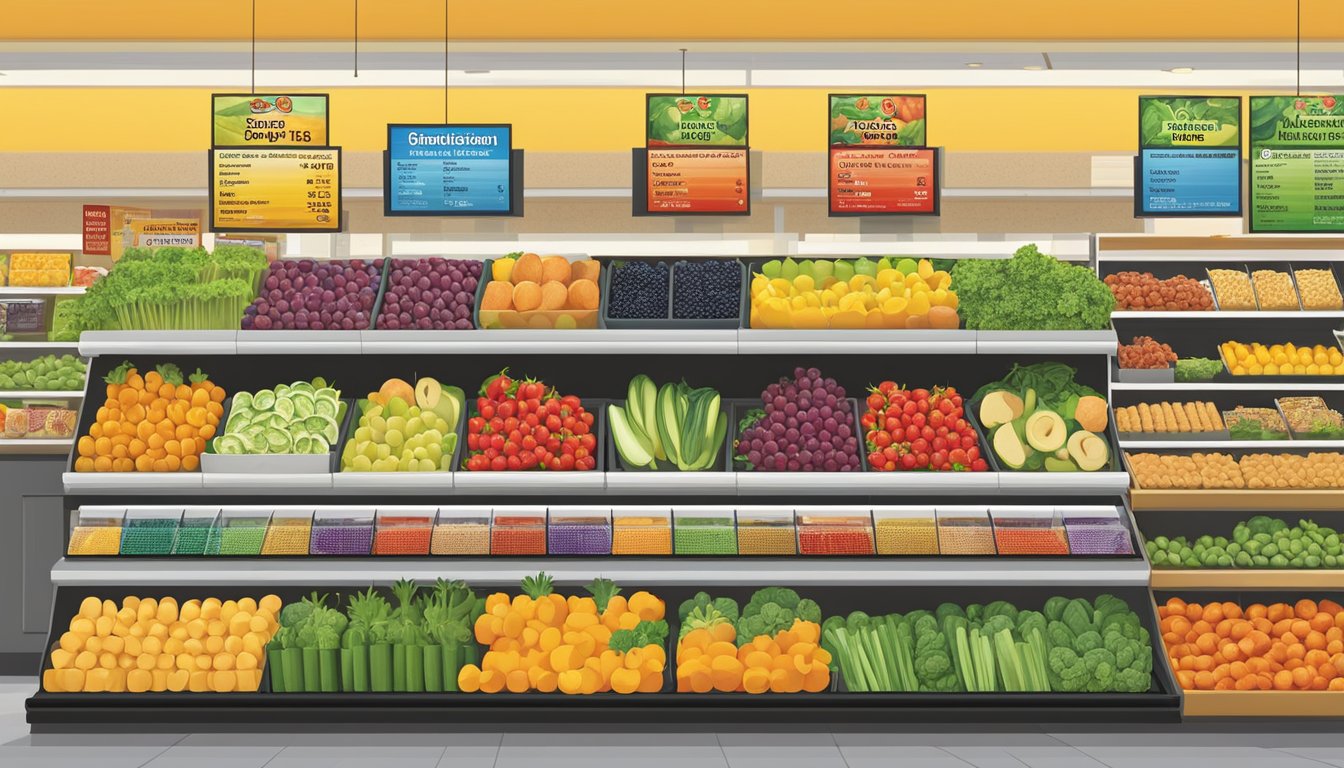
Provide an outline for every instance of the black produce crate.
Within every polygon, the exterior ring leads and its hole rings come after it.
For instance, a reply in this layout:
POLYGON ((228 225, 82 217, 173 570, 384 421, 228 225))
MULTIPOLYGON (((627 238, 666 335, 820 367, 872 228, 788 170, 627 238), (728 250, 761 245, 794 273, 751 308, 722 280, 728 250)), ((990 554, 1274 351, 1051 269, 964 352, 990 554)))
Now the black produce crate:
MULTIPOLYGON (((742 431, 739 427, 741 421, 750 410, 763 409, 761 398, 745 398, 723 399, 723 404, 730 408, 729 439, 730 461, 734 471, 749 472, 758 471, 745 469, 742 462, 736 461, 736 446, 742 436, 742 431)), ((860 473, 869 471, 862 427, 860 421, 863 412, 857 399, 853 398, 846 398, 854 414, 853 430, 858 443, 857 449, 860 461, 860 473)), ((817 474, 832 475, 843 474, 839 472, 826 472, 815 470, 817 474)))
MULTIPOLYGON (((676 465, 667 461, 657 460, 658 470, 651 470, 646 467, 636 467, 627 463, 616 448, 615 439, 608 425, 605 443, 606 463, 607 471, 636 472, 650 472, 654 471, 680 473, 676 465)), ((721 455, 715 468, 686 474, 712 473, 720 471, 732 472, 733 444, 735 440, 735 422, 729 420, 724 442, 721 446, 721 455)), ((731 409, 728 404, 729 400, 721 397, 720 402, 721 413, 720 418, 731 419, 731 409)), ((611 400, 608 404, 624 408, 626 400, 611 400)))
MULTIPOLYGON (((607 440, 606 435, 606 406, 611 400, 599 398, 580 398, 582 407, 594 416, 594 422, 590 430, 596 441, 595 447, 592 454, 596 462, 594 469, 582 472, 564 471, 563 474, 588 474, 605 472, 607 465, 604 444, 607 440)), ((458 446, 454 456, 453 471, 466 474, 531 474, 554 471, 538 469, 510 472, 468 472, 463 466, 468 456, 467 440, 468 434, 468 421, 479 415, 474 405, 469 403, 464 410, 460 420, 458 446)))
MULTIPOLYGON (((664 318, 612 318, 609 313, 609 302, 611 294, 611 282, 617 261, 604 261, 601 288, 601 327, 612 328, 638 328, 671 330, 684 329, 736 329, 742 326, 742 313, 748 302, 748 276, 746 264, 738 263, 741 273, 738 312, 726 318, 678 318, 674 316, 674 305, 676 272, 679 265, 691 263, 686 260, 680 260, 669 264, 669 287, 667 299, 668 313, 664 318)), ((733 259, 719 259, 727 262, 733 259)), ((667 263, 659 259, 658 263, 667 263)))
MULTIPOLYGON (((495 259, 486 259, 483 264, 481 277, 479 281, 473 307, 472 320, 474 328, 478 330, 490 330, 505 329, 501 327, 489 328, 481 322, 481 304, 488 284, 493 282, 492 271, 492 265, 495 259)), ((600 296, 599 308, 592 310, 529 310, 526 314, 542 312, 567 313, 585 313, 592 312, 594 316, 593 324, 578 326, 583 329, 604 328, 603 319, 603 312, 605 305, 605 295, 604 282, 610 265, 603 263, 598 281, 600 296)), ((525 324, 517 329, 519 330, 530 327, 525 324)), ((540 330, 550 329, 554 326, 548 326, 540 330)), ((492 312, 501 310, 486 310, 492 312)))
MULTIPOLYGON (((986 430, 980 424, 977 415, 981 401, 966 404, 966 411, 977 430, 982 436, 984 445, 982 449, 986 454, 992 471, 1006 473, 1029 472, 1026 470, 1013 470, 1005 468, 1000 462, 992 448, 991 435, 992 430, 986 430)), ((1116 432, 1114 415, 1108 404, 1108 423, 1103 437, 1107 440, 1109 455, 1107 465, 1098 471, 1121 472, 1126 471, 1121 455, 1118 436, 1116 432)), ((1032 473, 1052 474, 1043 469, 1030 471, 1032 473)), ((1077 474, 1089 474, 1080 469, 1077 474)))
MULTIPOLYGON (((333 474, 367 474, 348 471, 342 472, 340 460, 346 444, 353 439, 365 406, 370 402, 366 399, 353 400, 348 411, 348 416, 343 425, 339 446, 334 446, 334 459, 332 467, 333 474)), ((469 394, 464 392, 464 401, 456 423, 449 427, 459 435, 451 457, 448 472, 457 471, 464 449, 465 432, 468 408, 472 399, 469 394)), ((408 472, 404 474, 436 474, 434 473, 412 473, 408 472)))

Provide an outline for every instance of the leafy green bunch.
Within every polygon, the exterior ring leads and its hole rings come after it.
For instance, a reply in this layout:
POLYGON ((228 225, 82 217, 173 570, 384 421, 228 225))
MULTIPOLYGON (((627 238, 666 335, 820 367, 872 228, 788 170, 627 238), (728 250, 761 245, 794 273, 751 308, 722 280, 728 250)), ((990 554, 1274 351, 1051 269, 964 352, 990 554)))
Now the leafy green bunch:
POLYGON ((967 328, 977 330, 1100 330, 1108 327, 1116 301, 1109 288, 1088 268, 1063 262, 1039 251, 1034 244, 1019 249, 1012 258, 991 260, 971 259, 958 261, 952 272, 952 284, 959 298, 959 310, 967 328))
POLYGON ((1044 612, 1047 622, 1047 639, 1049 643, 1048 668, 1052 690, 1068 692, 1143 692, 1149 689, 1153 662, 1149 634, 1125 600, 1103 593, 1092 603, 1080 598, 1053 597, 1045 603, 1044 612))
POLYGON ((737 641, 739 646, 749 643, 757 636, 771 636, 791 628, 797 619, 822 624, 821 608, 814 600, 801 598, 795 590, 783 587, 768 587, 755 592, 748 603, 742 607, 741 614, 736 621, 737 641))

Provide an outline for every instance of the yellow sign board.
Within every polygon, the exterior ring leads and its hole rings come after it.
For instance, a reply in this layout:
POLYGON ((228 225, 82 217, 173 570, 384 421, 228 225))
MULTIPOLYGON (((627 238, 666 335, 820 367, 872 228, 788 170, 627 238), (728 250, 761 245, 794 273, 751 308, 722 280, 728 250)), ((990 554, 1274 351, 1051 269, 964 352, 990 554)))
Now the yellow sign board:
POLYGON ((211 212, 210 231, 215 232, 336 232, 341 230, 341 151, 339 147, 290 149, 250 148, 211 150, 211 212))

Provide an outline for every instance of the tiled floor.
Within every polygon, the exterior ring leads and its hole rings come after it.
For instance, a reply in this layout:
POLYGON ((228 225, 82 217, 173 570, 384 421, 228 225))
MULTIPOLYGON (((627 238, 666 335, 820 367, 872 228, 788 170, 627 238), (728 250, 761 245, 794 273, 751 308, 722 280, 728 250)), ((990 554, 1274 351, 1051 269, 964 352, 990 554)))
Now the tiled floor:
POLYGON ((103 768, 395 768, 607 768, 1047 768, 1344 768, 1344 726, 1338 723, 1298 724, 1172 726, 1133 731, 1091 732, 1077 728, 913 726, 894 733, 681 733, 295 734, 161 734, 114 736, 28 735, 22 702, 32 692, 32 682, 0 677, 0 768, 58 768, 91 764, 103 768))

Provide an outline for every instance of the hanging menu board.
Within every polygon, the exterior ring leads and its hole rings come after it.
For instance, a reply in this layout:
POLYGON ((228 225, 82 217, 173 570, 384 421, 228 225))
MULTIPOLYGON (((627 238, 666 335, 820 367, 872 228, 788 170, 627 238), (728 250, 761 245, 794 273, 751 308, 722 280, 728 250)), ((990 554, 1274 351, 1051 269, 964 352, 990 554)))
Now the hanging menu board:
POLYGON ((1250 231, 1256 232, 1305 233, 1344 232, 1344 96, 1250 96, 1251 151, 1250 170, 1250 231))
POLYGON ((503 124, 484 125, 444 124, 394 125, 388 125, 388 149, 384 158, 384 209, 387 216, 415 215, 436 216, 461 215, 513 215, 515 211, 515 187, 521 192, 521 182, 515 185, 511 126, 503 124))
POLYGON ((1240 97, 1140 96, 1139 101, 1139 152, 1135 168, 1135 217, 1241 216, 1241 101, 1240 97))
POLYGON ((829 121, 828 189, 829 213, 833 216, 892 215, 938 215, 940 201, 939 150, 926 146, 926 96, 912 94, 832 94, 829 98, 829 121))
POLYGON ((212 99, 212 147, 291 147, 306 146, 323 147, 329 144, 328 94, 213 94, 212 99))
POLYGON ((211 149, 211 212, 210 229, 214 232, 336 232, 341 230, 341 151, 339 147, 304 149, 211 149))
POLYGON ((648 94, 646 98, 646 147, 635 152, 633 200, 635 215, 748 215, 750 211, 749 154, 747 97, 743 95, 702 95, 648 94))

